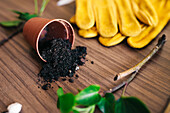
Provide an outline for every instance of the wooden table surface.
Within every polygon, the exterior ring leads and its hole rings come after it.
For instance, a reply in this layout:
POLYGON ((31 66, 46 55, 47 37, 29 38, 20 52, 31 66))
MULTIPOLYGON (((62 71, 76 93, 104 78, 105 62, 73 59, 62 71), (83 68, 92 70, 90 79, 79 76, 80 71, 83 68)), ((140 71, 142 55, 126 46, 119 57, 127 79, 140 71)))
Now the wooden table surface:
MULTIPOLYGON (((159 36, 165 33, 168 39, 166 43, 162 49, 147 63, 144 66, 139 72, 134 80, 129 85, 126 92, 125 96, 135 96, 142 100, 148 107, 152 113, 161 113, 165 106, 168 98, 170 94, 170 39, 169 41, 170 33, 170 23, 166 27, 154 41, 146 47, 140 50, 131 48, 127 45, 125 41, 118 45, 114 47, 107 48, 102 46, 98 43, 97 39, 83 39, 77 35, 77 28, 75 28, 76 35, 75 46, 86 46, 88 53, 87 58, 89 61, 83 66, 81 66, 77 73, 79 75, 79 79, 76 79, 74 83, 70 83, 67 81, 58 81, 52 84, 54 88, 47 91, 45 91, 38 87, 37 82, 38 77, 37 76, 41 68, 40 60, 37 55, 33 50, 31 46, 27 43, 21 33, 16 36, 11 40, 4 45, 0 47, 0 112, 5 111, 8 105, 14 102, 20 102, 23 106, 22 113, 33 113, 37 112, 42 113, 58 113, 59 111, 56 106, 57 100, 56 90, 58 89, 58 85, 62 87, 65 92, 72 92, 75 94, 77 93, 77 89, 83 89, 91 84, 96 84, 100 85, 102 90, 107 90, 113 87, 118 83, 113 80, 114 76, 118 73, 123 71, 133 66, 143 59, 146 55, 150 52, 157 42, 159 36), (94 61, 94 64, 91 64, 90 61, 94 61)), ((12 9, 27 12, 34 12, 34 4, 33 0, 0 0, 0 21, 10 20, 14 20, 16 15, 10 11, 12 9)), ((75 9, 74 3, 69 5, 60 7, 56 6, 56 1, 51 0, 46 9, 42 17, 53 19, 54 18, 62 18, 67 20, 74 15, 75 9)), ((8 30, 0 27, 0 40, 5 38, 15 31, 15 29, 8 30)), ((116 92, 114 94, 117 100, 121 96, 122 88, 116 92)), ((99 112, 97 109, 95 113, 99 112)), ((39 6, 41 5, 39 2, 39 6)))

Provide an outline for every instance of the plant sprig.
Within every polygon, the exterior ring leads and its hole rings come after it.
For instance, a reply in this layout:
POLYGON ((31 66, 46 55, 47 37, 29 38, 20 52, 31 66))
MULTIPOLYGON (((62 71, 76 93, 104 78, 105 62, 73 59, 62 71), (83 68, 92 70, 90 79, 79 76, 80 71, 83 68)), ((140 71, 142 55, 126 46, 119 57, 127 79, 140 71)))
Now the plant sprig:
POLYGON ((61 87, 57 91, 58 99, 57 103, 57 107, 60 109, 61 113, 71 113, 69 112, 78 113, 93 113, 95 110, 96 105, 100 110, 101 112, 106 113, 130 113, 128 112, 135 113, 148 113, 150 112, 144 103, 135 97, 129 97, 121 96, 116 102, 114 95, 111 93, 106 93, 103 98, 99 93, 100 87, 101 86, 95 85, 90 85, 90 86, 81 91, 76 95, 71 94, 73 93, 66 93, 65 95, 61 87))
POLYGON ((34 0, 35 8, 35 12, 32 14, 31 14, 27 12, 22 12, 14 10, 11 11, 15 13, 19 16, 17 16, 17 20, 8 21, 4 21, 0 22, 0 25, 3 27, 8 28, 12 27, 16 27, 20 30, 17 30, 11 35, 7 38, 0 41, 0 46, 2 45, 10 39, 14 38, 12 37, 14 36, 21 32, 22 32, 23 27, 26 21, 27 21, 32 18, 41 16, 43 13, 47 5, 50 0, 43 0, 42 3, 39 13, 38 12, 38 1, 36 0, 34 0))

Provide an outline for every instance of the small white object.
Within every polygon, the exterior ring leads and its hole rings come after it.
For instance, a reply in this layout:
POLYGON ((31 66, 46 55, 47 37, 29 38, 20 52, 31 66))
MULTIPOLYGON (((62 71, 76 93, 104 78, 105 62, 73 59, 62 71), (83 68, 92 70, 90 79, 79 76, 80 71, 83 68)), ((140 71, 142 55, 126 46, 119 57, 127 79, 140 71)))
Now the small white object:
POLYGON ((76 71, 79 70, 79 66, 76 66, 76 70, 75 68, 76 71))
POLYGON ((69 74, 70 73, 73 71, 69 70, 69 74))
POLYGON ((57 2, 57 6, 61 6, 66 5, 76 0, 60 0, 57 2))
POLYGON ((16 102, 17 103, 10 104, 7 109, 8 111, 8 113, 19 113, 21 111, 22 107, 22 105, 21 104, 16 102))

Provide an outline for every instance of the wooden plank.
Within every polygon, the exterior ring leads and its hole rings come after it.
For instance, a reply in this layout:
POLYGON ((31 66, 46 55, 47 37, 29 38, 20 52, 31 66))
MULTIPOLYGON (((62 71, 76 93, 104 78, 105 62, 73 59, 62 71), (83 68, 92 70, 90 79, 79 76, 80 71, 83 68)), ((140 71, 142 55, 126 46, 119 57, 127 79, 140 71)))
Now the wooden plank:
MULTIPOLYGON (((107 48, 102 46, 98 43, 97 39, 83 39, 77 35, 77 29, 75 26, 76 38, 74 47, 79 45, 82 46, 86 46, 88 53, 87 58, 89 61, 77 71, 79 77, 74 83, 70 83, 67 81, 62 82, 58 81, 52 84, 54 88, 47 91, 38 88, 37 81, 38 77, 37 76, 41 68, 40 60, 35 52, 29 44, 25 40, 22 34, 16 36, 2 47, 0 47, 0 112, 5 111, 8 105, 13 102, 20 102, 23 106, 22 113, 30 113, 39 112, 44 113, 48 112, 53 113, 59 112, 56 106, 57 100, 56 90, 58 89, 58 85, 64 88, 64 92, 72 92, 75 94, 77 93, 77 89, 83 89, 91 84, 99 84, 102 90, 107 90, 113 87, 118 83, 113 80, 115 74, 123 71, 133 66, 143 59, 151 50, 157 42, 158 38, 157 38, 148 46, 140 50, 131 48, 127 45, 125 41, 118 45, 114 47, 107 48), (94 64, 91 64, 90 61, 94 61, 94 64)), ((170 24, 168 24, 165 29, 161 32, 159 36, 166 34, 168 39, 165 45, 160 52, 157 53, 139 72, 133 82, 129 84, 125 95, 130 96, 135 96, 139 98, 148 106, 152 113, 160 113, 163 109, 170 94, 170 79, 169 75, 170 71, 170 43, 169 39, 170 35, 170 24)), ((9 0, 0 0, 0 21, 9 20, 14 20, 16 15, 9 10, 13 9, 28 12, 34 12, 34 4, 33 0, 15 0, 17 1, 9 0)), ((44 13, 42 17, 51 18, 62 18, 67 20, 74 15, 74 11, 75 7, 74 3, 69 5, 60 7, 56 6, 56 1, 50 1, 47 8, 44 13)), ((4 39, 12 33, 14 30, 13 28, 9 31, 1 27, 0 28, 0 40, 4 39)), ((120 90, 115 93, 116 99, 121 95, 122 90, 120 90)), ((96 113, 100 111, 97 110, 96 113)), ((39 6, 41 5, 39 2, 39 6)))

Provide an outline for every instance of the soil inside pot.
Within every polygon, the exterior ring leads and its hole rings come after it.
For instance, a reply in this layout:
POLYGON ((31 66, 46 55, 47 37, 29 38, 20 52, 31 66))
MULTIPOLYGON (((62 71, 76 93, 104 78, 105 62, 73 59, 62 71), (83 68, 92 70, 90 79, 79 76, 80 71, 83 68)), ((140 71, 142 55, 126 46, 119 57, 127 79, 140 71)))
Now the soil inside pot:
MULTIPOLYGON (((55 39, 53 39, 48 41, 42 45, 41 45, 39 50, 41 55, 47 62, 43 64, 42 68, 39 74, 38 75, 43 78, 43 79, 46 84, 45 84, 41 87, 45 90, 52 86, 49 84, 53 81, 57 81, 61 76, 64 80, 65 78, 66 77, 70 77, 69 82, 73 83, 74 81, 75 80, 71 79, 74 75, 76 70, 80 68, 78 67, 84 64, 86 60, 85 59, 87 54, 86 49, 86 47, 78 46, 74 49, 71 49, 71 43, 67 40, 59 38, 55 39)), ((77 75, 76 76, 77 78, 77 75)))

